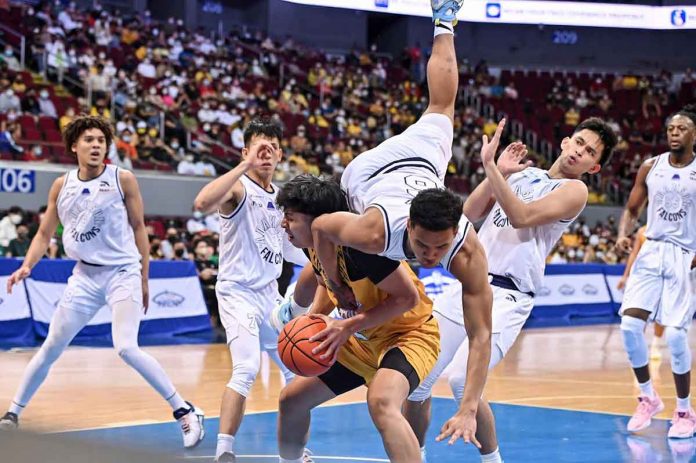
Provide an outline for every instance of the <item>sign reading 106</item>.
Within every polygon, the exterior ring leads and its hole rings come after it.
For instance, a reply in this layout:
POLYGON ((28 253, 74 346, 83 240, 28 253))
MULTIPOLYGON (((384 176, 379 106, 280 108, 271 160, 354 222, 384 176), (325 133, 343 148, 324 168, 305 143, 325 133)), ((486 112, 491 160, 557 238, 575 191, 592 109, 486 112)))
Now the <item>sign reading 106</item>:
POLYGON ((35 172, 31 170, 7 168, 0 167, 0 192, 15 193, 33 193, 35 190, 35 172))

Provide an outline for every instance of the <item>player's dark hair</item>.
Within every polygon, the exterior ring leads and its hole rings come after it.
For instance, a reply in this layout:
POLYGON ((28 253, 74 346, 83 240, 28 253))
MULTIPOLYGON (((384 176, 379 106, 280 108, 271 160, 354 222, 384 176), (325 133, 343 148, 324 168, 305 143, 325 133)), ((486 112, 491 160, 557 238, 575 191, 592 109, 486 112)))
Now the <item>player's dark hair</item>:
POLYGON ((259 118, 256 118, 250 121, 245 128, 243 136, 244 140, 244 145, 248 148, 253 136, 262 135, 270 139, 275 138, 280 142, 282 141, 282 128, 278 122, 268 117, 263 117, 259 118))
POLYGON ((603 149, 599 161, 599 165, 605 165, 611 157, 612 153, 618 142, 617 134, 614 131, 604 120, 596 117, 591 117, 581 122, 573 131, 573 135, 585 129, 593 132, 598 135, 603 145, 603 149))
POLYGON ((323 214, 344 211, 348 211, 347 199, 339 184, 332 180, 326 180, 307 174, 302 174, 289 181, 280 189, 276 201, 280 209, 309 215, 315 218, 323 214))
POLYGON ((688 104, 678 111, 670 116, 670 121, 674 117, 678 115, 686 117, 690 119, 696 127, 696 104, 688 104))
POLYGON ((114 136, 113 126, 109 121, 99 116, 81 115, 74 118, 64 129, 63 136, 65 147, 67 153, 73 153, 72 147, 78 140, 81 135, 87 130, 95 128, 101 130, 105 137, 107 153, 112 143, 114 136))
POLYGON ((449 190, 436 188, 421 190, 411 202, 409 215, 411 227, 415 227, 417 225, 429 231, 443 231, 449 229, 456 228, 461 218, 463 206, 463 200, 458 196, 449 190))

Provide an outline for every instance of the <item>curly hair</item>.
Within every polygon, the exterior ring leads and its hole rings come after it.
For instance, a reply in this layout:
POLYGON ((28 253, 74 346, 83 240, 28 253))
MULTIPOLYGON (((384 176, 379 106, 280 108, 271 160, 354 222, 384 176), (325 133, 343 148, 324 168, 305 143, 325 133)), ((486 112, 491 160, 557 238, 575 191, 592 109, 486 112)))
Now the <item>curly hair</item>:
POLYGON ((71 154, 73 145, 76 144, 80 136, 87 130, 95 128, 101 130, 105 137, 107 152, 114 139, 114 131, 111 122, 101 117, 86 115, 80 115, 73 119, 65 128, 63 134, 63 138, 65 145, 66 152, 71 154))

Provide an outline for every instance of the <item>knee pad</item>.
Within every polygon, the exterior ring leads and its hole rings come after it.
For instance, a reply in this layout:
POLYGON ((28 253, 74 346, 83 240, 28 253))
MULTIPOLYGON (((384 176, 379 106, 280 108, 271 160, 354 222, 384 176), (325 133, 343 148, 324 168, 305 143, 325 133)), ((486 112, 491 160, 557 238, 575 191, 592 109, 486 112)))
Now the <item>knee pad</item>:
POLYGON ((260 357, 255 360, 247 359, 241 359, 238 361, 233 361, 233 370, 231 380, 228 382, 227 387, 235 391, 244 397, 248 397, 252 386, 260 368, 260 357))
POLYGON ((670 326, 665 328, 665 338, 671 354, 671 364, 673 373, 678 374, 684 374, 690 371, 691 367, 691 352, 688 343, 687 331, 685 329, 673 327, 670 326))
POLYGON ((408 397, 409 401, 421 403, 431 397, 432 393, 432 389, 436 380, 438 379, 437 377, 433 378, 427 377, 408 397))
POLYGON ((646 322, 638 318, 629 316, 622 316, 620 327, 625 349, 628 355, 630 363, 633 368, 639 368, 648 365, 648 350, 646 341, 644 335, 644 331, 646 322))
POLYGON ((460 372, 453 372, 450 374, 448 382, 454 397, 458 404, 462 400, 466 381, 466 371, 464 371, 462 375, 460 372))

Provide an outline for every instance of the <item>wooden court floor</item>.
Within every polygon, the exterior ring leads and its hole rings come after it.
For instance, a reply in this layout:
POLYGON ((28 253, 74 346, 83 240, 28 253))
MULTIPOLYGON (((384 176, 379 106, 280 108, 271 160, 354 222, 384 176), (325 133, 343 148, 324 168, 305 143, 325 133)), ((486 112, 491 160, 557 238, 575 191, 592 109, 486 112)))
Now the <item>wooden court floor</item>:
MULTIPOLYGON (((505 359, 489 376, 486 393, 491 402, 623 414, 630 414, 635 409, 637 389, 624 352, 618 325, 596 325, 580 327, 532 329, 523 331, 516 344, 505 359)), ((61 431, 131 424, 153 423, 172 420, 170 408, 138 375, 121 361, 112 349, 70 347, 53 367, 46 381, 22 416, 22 428, 40 431, 61 431)), ((144 349, 161 362, 185 398, 205 410, 207 416, 218 416, 220 399, 231 372, 229 354, 224 344, 150 347, 144 349)), ((34 351, 0 351, 0 410, 7 406, 34 351)), ((250 396, 247 411, 276 410, 278 394, 283 380, 274 364, 264 366, 250 396)), ((667 351, 663 348, 663 361, 652 363, 653 379, 666 405, 661 417, 669 418, 674 408, 675 395, 667 351)), ((364 401, 365 389, 361 388, 334 400, 340 402, 364 401)), ((446 380, 441 378, 434 391, 437 397, 451 397, 446 380)), ((696 347, 696 334, 690 333, 691 348, 696 347)))

